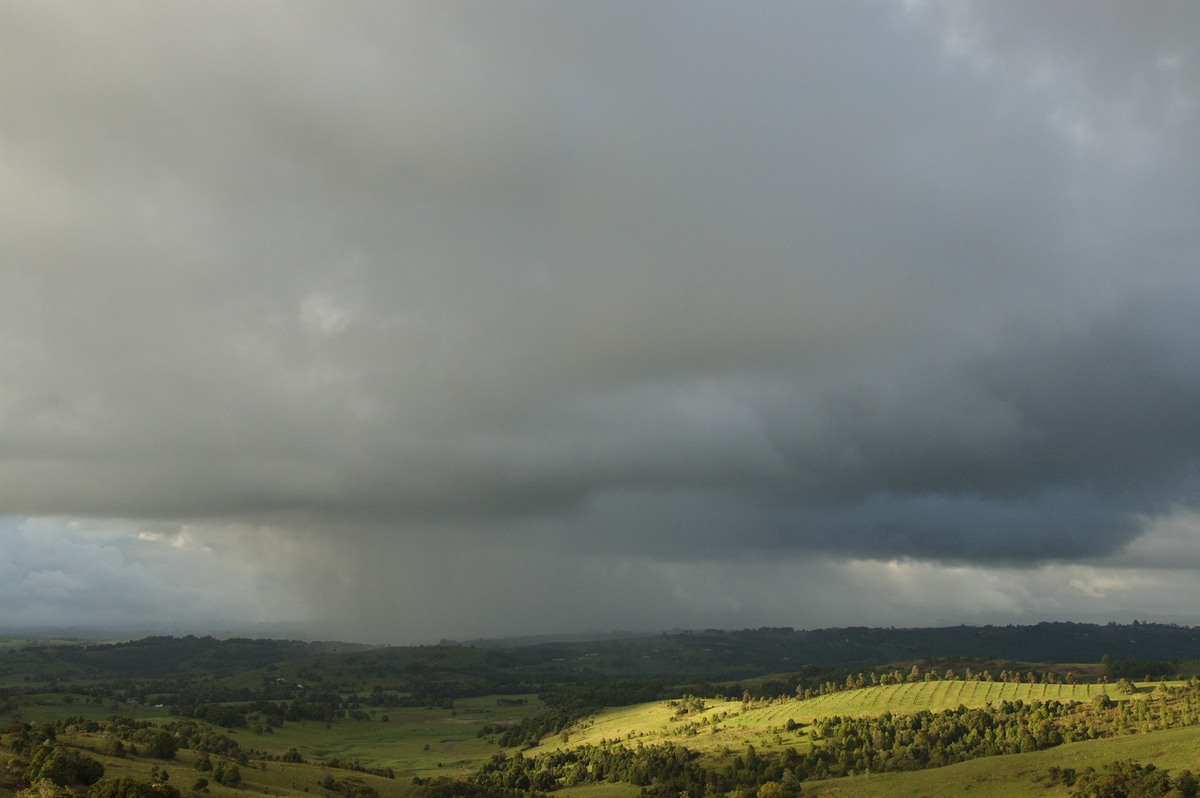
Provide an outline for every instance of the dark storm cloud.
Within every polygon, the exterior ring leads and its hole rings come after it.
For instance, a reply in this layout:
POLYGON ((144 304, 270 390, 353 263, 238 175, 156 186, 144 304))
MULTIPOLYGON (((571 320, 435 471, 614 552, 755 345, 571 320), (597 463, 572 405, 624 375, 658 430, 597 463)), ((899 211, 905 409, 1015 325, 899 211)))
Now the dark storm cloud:
POLYGON ((5 209, 0 220, 0 514, 291 524, 344 540, 347 558, 393 536, 413 546, 537 546, 562 555, 680 562, 798 555, 1026 564, 1119 553, 1154 517, 1196 504, 1200 392, 1198 241, 1197 11, 1191 4, 838 4, 274 4, 77 6, 14 4, 0 10, 0 151, 5 209))

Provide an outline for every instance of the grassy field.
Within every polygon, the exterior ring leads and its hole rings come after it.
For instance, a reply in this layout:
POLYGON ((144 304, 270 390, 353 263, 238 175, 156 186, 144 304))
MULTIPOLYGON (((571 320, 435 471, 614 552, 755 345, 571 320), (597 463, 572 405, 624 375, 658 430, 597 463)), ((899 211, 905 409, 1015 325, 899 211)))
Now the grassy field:
MULTIPOLYGON (((803 795, 825 798, 957 798, 965 795, 977 798, 1010 798, 1023 795, 1037 795, 1046 798, 1066 798, 1071 791, 1067 786, 1049 784, 1047 773, 1052 766, 1082 771, 1089 766, 1101 771, 1106 763, 1125 759, 1169 769, 1174 773, 1186 768, 1200 773, 1200 728, 1186 728, 1064 745, 1053 749, 1025 754, 981 758, 940 768, 902 773, 873 774, 803 783, 803 795)), ((601 784, 564 789, 554 794, 563 798, 632 798, 639 794, 639 788, 625 784, 601 784)))
MULTIPOLYGON (((568 732, 571 745, 618 739, 652 744, 670 741, 715 756, 753 744, 760 753, 792 745, 802 751, 809 745, 804 726, 818 718, 839 715, 903 714, 924 710, 937 711, 962 706, 975 707, 1002 700, 1030 702, 1036 700, 1087 701, 1103 692, 1118 701, 1146 699, 1158 683, 1140 683, 1137 695, 1119 695, 1112 685, 1040 685, 946 681, 884 686, 842 692, 805 701, 790 701, 743 710, 741 702, 714 702, 702 713, 676 719, 666 701, 610 710, 568 732), (784 727, 789 719, 803 725, 791 733, 784 727)), ((1035 793, 1050 798, 1069 795, 1069 788, 1048 783, 1048 768, 1100 769, 1113 760, 1128 759, 1176 771, 1187 768, 1200 773, 1200 726, 1069 744, 1034 753, 977 759, 945 767, 911 772, 864 775, 805 783, 803 795, 835 796, 975 796, 997 798, 1035 793)), ((614 789, 597 797, 627 798, 636 794, 636 788, 603 784, 614 789)), ((528 754, 563 746, 561 739, 553 739, 528 754)), ((590 794, 574 788, 559 793, 572 798, 589 798, 590 794)))
MULTIPOLYGON (((217 731, 233 738, 256 760, 295 748, 309 763, 254 761, 241 769, 245 783, 239 792, 211 782, 208 796, 230 798, 247 791, 290 798, 328 794, 318 783, 327 776, 374 787, 382 798, 403 798, 413 791, 413 777, 454 776, 470 772, 500 750, 493 739, 476 734, 484 725, 515 722, 544 709, 533 695, 517 707, 492 696, 457 700, 453 709, 401 708, 377 711, 373 720, 289 722, 270 733, 226 729, 217 731), (332 758, 373 768, 393 768, 395 780, 320 765, 332 758)), ((984 706, 995 701, 1088 701, 1102 692, 1121 702, 1149 697, 1157 683, 1142 684, 1135 696, 1118 695, 1114 685, 1021 684, 992 682, 938 681, 872 687, 835 693, 808 700, 786 700, 756 705, 706 699, 703 711, 677 716, 678 707, 662 701, 605 710, 529 751, 526 757, 558 748, 609 741, 652 744, 674 742, 715 758, 751 745, 763 753, 791 746, 807 750, 811 723, 833 715, 858 716, 984 706)), ((1188 728, 1069 745, 1038 753, 986 758, 928 771, 858 776, 805 785, 805 795, 1005 795, 1023 794, 1034 788, 1046 796, 1065 795, 1067 791, 1036 784, 1035 778, 1052 766, 1081 768, 1125 757, 1170 768, 1190 767, 1200 772, 1200 728, 1188 728)), ((77 716, 103 721, 116 713, 162 725, 178 719, 161 707, 93 702, 83 697, 49 693, 25 696, 16 718, 36 724, 77 716)), ((127 775, 147 780, 152 767, 166 765, 172 783, 187 795, 200 774, 193 769, 195 754, 182 750, 174 762, 112 755, 101 736, 80 734, 66 741, 101 756, 108 777, 127 775)), ((639 788, 618 783, 575 787, 555 793, 566 798, 632 798, 639 788)), ((13 792, 0 788, 0 798, 13 792)))
MULTIPOLYGON (((803 701, 792 700, 744 708, 742 702, 706 700, 706 711, 679 717, 667 702, 655 702, 606 710, 567 731, 568 745, 593 744, 615 740, 640 741, 646 744, 672 742, 708 754, 752 744, 763 751, 793 746, 802 751, 809 744, 805 727, 818 718, 833 716, 876 716, 884 713, 903 714, 924 710, 937 711, 963 706, 980 707, 996 701, 1087 701, 1104 692, 1116 701, 1138 698, 1117 694, 1113 685, 1085 684, 1035 684, 963 681, 933 681, 871 687, 834 693, 803 701), (799 729, 787 731, 788 720, 800 725, 799 729)), ((562 737, 552 737, 528 755, 563 747, 562 737)), ((1154 684, 1145 684, 1140 695, 1148 694, 1154 684)))
POLYGON ((785 721, 792 708, 801 710, 802 716, 794 717, 798 721, 837 715, 867 716, 890 712, 894 714, 912 713, 922 710, 938 711, 962 706, 981 707, 995 701, 1035 700, 1086 701, 1104 692, 1112 696, 1115 691, 1111 685, 1089 684, 1037 684, 965 681, 932 681, 864 688, 830 694, 800 702, 794 702, 745 713, 748 718, 785 721))
POLYGON ((176 719, 169 716, 166 708, 103 701, 98 703, 84 696, 65 695, 58 693, 45 693, 25 695, 17 712, 10 714, 3 719, 8 720, 16 718, 33 723, 55 722, 70 717, 76 716, 94 720, 104 720, 116 715, 154 722, 165 722, 176 719))
POLYGON ((1090 766, 1100 771, 1107 762, 1126 759, 1170 769, 1173 773, 1185 768, 1200 772, 1200 728, 1192 727, 1069 744, 1038 752, 976 759, 940 768, 912 772, 863 775, 804 784, 804 795, 831 798, 865 798, 869 796, 893 796, 897 798, 950 798, 967 795, 977 798, 1008 798, 1021 795, 1036 795, 1048 798, 1065 798, 1071 790, 1063 785, 1050 785, 1045 777, 1050 767, 1073 768, 1078 772, 1090 766))
MULTIPOLYGON (((393 768, 399 781, 411 782, 413 777, 464 774, 501 750, 492 740, 476 735, 483 726, 513 722, 541 712, 544 706, 533 696, 526 696, 526 705, 499 704, 497 696, 459 699, 453 709, 394 708, 378 713, 375 720, 360 721, 341 719, 330 725, 319 721, 289 722, 269 734, 242 729, 217 730, 237 741, 242 748, 279 755, 294 747, 307 761, 319 762, 333 758, 373 768, 393 768), (389 721, 380 720, 386 713, 389 721)), ((84 698, 52 693, 28 696, 17 713, 6 720, 19 719, 36 725, 75 716, 102 721, 116 714, 161 725, 180 720, 161 707, 105 703, 97 705, 84 698)), ((115 775, 125 775, 122 770, 143 768, 137 759, 114 760, 115 775)), ((270 763, 262 773, 272 773, 280 769, 292 774, 282 781, 291 782, 298 766, 270 763)), ((85 736, 79 741, 83 747, 98 748, 98 742, 85 736)), ((281 787, 281 778, 272 778, 272 790, 281 787)), ((248 780, 254 779, 249 770, 244 772, 248 780)), ((191 755, 181 751, 181 760, 191 755)))
MULTIPOLYGON (((240 789, 229 788, 213 781, 210 774, 195 770, 196 754, 182 749, 174 760, 164 761, 145 758, 119 756, 104 752, 104 741, 100 736, 82 734, 65 737, 59 741, 86 749, 105 766, 105 778, 129 777, 150 782, 152 769, 167 770, 169 782, 184 795, 203 795, 207 798, 243 798, 247 792, 284 798, 300 798, 313 795, 329 795, 318 783, 327 775, 336 779, 373 787, 382 798, 403 798, 414 790, 411 779, 389 779, 373 775, 323 767, 319 765, 272 762, 252 762, 239 768, 243 779, 240 789), (199 777, 208 777, 208 784, 202 793, 192 790, 199 777)), ((0 788, 0 794, 13 795, 13 791, 0 788)))
POLYGON ((320 722, 287 723, 271 735, 254 735, 243 731, 235 736, 243 747, 263 748, 279 753, 293 746, 307 759, 320 760, 335 758, 345 761, 357 761, 372 767, 393 768, 399 777, 450 775, 465 773, 501 750, 495 743, 476 735, 484 725, 515 722, 542 711, 542 704, 533 696, 527 696, 528 704, 520 706, 500 706, 495 696, 458 700, 454 709, 397 708, 388 710, 389 722, 340 720, 331 728, 320 722))

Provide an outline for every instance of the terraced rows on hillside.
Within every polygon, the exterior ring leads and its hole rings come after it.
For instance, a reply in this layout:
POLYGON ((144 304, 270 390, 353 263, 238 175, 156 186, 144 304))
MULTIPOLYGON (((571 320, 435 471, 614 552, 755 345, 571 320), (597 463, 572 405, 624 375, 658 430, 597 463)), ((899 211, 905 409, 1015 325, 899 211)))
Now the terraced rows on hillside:
POLYGON ((979 707, 995 701, 1035 700, 1086 701, 1102 693, 1113 694, 1112 685, 1090 684, 1030 684, 955 680, 920 682, 862 688, 824 695, 803 701, 792 701, 759 709, 752 709, 744 714, 748 722, 785 722, 790 717, 799 722, 834 715, 877 715, 888 711, 895 714, 916 712, 922 710, 939 711, 963 706, 979 707))
POLYGON ((999 701, 1088 701, 1103 693, 1118 701, 1131 698, 1117 693, 1113 684, 1038 684, 948 680, 877 686, 842 691, 805 700, 791 699, 760 705, 745 706, 739 701, 706 700, 706 710, 678 717, 669 702, 654 702, 606 710, 566 732, 566 741, 559 735, 544 742, 533 753, 564 746, 618 740, 654 744, 670 741, 704 753, 744 747, 748 743, 767 748, 794 746, 801 750, 809 744, 806 727, 819 718, 834 716, 877 716, 884 713, 909 714, 924 710, 936 712, 961 706, 980 707, 999 701), (787 729, 790 720, 795 728, 787 729))

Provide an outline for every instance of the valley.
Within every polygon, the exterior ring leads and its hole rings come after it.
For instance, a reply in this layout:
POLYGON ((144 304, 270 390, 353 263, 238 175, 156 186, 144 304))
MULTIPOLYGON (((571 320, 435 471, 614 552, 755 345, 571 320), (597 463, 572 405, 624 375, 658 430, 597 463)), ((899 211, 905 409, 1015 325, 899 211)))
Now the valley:
POLYGON ((996 633, 965 628, 911 631, 917 642, 904 640, 904 630, 840 630, 817 634, 774 629, 695 633, 511 647, 468 644, 397 648, 213 638, 154 638, 111 644, 32 644, 0 650, 0 795, 45 798, 136 796, 143 798, 233 798, 244 794, 370 798, 549 794, 596 798, 643 794, 775 798, 803 795, 958 795, 1012 795, 1037 787, 1044 795, 1071 795, 1120 761, 1153 765, 1166 782, 1200 766, 1200 684, 1197 660, 1177 655, 1193 649, 1194 629, 1143 624, 1124 628, 1070 626, 1089 655, 1096 637, 1141 639, 1140 658, 1069 662, 1008 659, 1049 630, 1033 626, 1003 630, 1017 644, 987 653, 963 640, 995 644, 996 633), (966 652, 887 661, 889 654, 923 643, 941 653, 957 641, 966 652), (777 668, 806 658, 795 670, 777 668))

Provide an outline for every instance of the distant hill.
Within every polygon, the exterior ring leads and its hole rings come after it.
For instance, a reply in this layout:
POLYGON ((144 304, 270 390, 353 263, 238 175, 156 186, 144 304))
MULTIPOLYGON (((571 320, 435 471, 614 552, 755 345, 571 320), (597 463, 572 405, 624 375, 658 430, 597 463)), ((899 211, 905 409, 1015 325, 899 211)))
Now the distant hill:
POLYGON ((841 667, 858 670, 897 662, 952 658, 1026 662, 1097 663, 1107 656, 1114 661, 1171 661, 1200 659, 1200 628, 1136 622, 1132 624, 1043 623, 1031 626, 965 626, 907 629, 857 627, 813 630, 770 628, 735 631, 711 630, 598 640, 546 642, 533 645, 448 645, 382 648, 347 643, 238 638, 154 636, 124 643, 82 644, 59 640, 0 652, 0 674, 28 674, 32 681, 69 681, 99 679, 152 679, 206 676, 219 679, 289 661, 297 663, 291 670, 352 672, 362 679, 391 677, 416 682, 439 694, 479 694, 478 690, 538 689, 539 685, 567 683, 584 684, 612 678, 658 679, 673 683, 730 681, 813 668, 841 667))
POLYGON ((27 673, 37 681, 56 681, 106 679, 145 679, 195 677, 205 676, 218 678, 264 667, 280 661, 307 658, 319 655, 364 650, 369 647, 356 644, 260 639, 156 636, 128 642, 72 644, 55 641, 49 644, 31 644, 0 654, 0 673, 27 673))
POLYGON ((510 648, 569 642, 590 642, 604 640, 622 640, 655 636, 660 633, 620 631, 598 632, 566 633, 467 639, 462 641, 447 639, 440 640, 439 646, 469 646, 493 648, 510 648))

